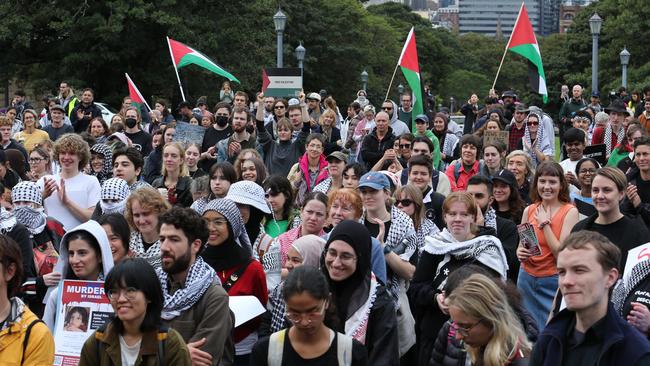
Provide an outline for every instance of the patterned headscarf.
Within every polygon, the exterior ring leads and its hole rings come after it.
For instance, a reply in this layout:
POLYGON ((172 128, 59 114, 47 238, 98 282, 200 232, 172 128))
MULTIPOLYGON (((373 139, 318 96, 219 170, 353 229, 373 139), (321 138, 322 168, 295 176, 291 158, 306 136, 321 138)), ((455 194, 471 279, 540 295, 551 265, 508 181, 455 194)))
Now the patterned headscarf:
POLYGON ((12 200, 14 203, 19 202, 30 202, 38 205, 37 208, 21 205, 14 208, 13 214, 18 221, 24 225, 34 235, 41 233, 44 229, 47 223, 47 217, 42 206, 42 196, 40 188, 33 182, 24 181, 17 184, 12 190, 12 200))
POLYGON ((90 169, 90 175, 96 176, 100 184, 102 184, 108 179, 112 177, 112 151, 108 145, 104 144, 95 144, 90 148, 91 154, 94 153, 103 156, 103 163, 102 172, 97 173, 90 169))
POLYGON ((126 201, 131 192, 127 182, 120 178, 110 178, 103 183, 101 189, 101 195, 100 206, 104 214, 115 213, 124 213, 125 209, 126 201), (117 200, 117 202, 111 202, 113 203, 106 202, 103 200, 117 200))
POLYGON ((23 181, 14 186, 12 190, 12 202, 30 202, 35 203, 41 207, 43 203, 41 191, 35 182, 23 181))
POLYGON ((252 247, 240 212, 235 203, 228 199, 216 199, 209 202, 205 207, 201 215, 208 211, 215 211, 222 215, 227 219, 231 226, 235 240, 239 245, 247 250, 252 257, 252 247))

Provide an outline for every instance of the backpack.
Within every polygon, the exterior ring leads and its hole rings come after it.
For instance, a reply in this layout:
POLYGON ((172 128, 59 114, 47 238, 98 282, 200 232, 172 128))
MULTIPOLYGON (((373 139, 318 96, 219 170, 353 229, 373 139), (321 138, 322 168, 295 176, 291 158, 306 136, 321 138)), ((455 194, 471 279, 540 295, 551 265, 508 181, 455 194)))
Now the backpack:
MULTIPOLYGON (((272 334, 269 339, 269 344, 267 360, 268 366, 281 366, 282 362, 283 350, 287 328, 272 334)), ((350 366, 352 363, 352 358, 353 338, 341 333, 337 333, 337 340, 336 344, 337 350, 337 358, 339 366, 350 366)))
MULTIPOLYGON (((462 162, 458 162, 458 163, 454 165, 454 183, 457 183, 460 176, 460 168, 462 164, 462 162)), ((484 169, 484 163, 481 161, 479 161, 479 174, 481 174, 484 169)))
POLYGON ((22 365, 24 361, 24 357, 27 347, 32 328, 36 325, 36 324, 41 323, 45 324, 43 320, 40 319, 36 319, 30 323, 26 330, 25 338, 23 340, 22 350, 23 350, 21 357, 21 362, 20 364, 22 365))
MULTIPOLYGON (((166 340, 168 335, 169 327, 165 325, 160 325, 157 336, 158 342, 158 350, 157 354, 158 360, 158 366, 165 366, 164 360, 166 340)), ((103 342, 102 342, 104 334, 109 323, 106 323, 96 330, 95 334, 96 352, 97 362, 99 363, 101 359, 101 356, 104 350, 103 342)))

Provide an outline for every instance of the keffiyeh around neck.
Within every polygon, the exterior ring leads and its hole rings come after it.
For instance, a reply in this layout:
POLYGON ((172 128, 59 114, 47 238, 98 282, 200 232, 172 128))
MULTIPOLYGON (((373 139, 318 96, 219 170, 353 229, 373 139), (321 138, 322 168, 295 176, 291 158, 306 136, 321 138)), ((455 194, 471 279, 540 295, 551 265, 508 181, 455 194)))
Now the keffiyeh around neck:
POLYGON ((16 219, 20 222, 29 230, 32 235, 36 235, 41 233, 44 229, 47 223, 47 216, 45 213, 43 208, 36 209, 32 207, 28 206, 20 206, 15 208, 13 212, 16 219))
POLYGON ((608 157, 611 153, 614 147, 619 145, 622 141, 624 137, 625 133, 625 128, 622 123, 616 132, 613 131, 612 124, 608 123, 605 129, 604 137, 604 141, 606 146, 606 154, 608 157), (617 138, 616 143, 612 143, 613 133, 616 133, 617 138))
POLYGON ((220 283, 215 271, 198 256, 196 260, 189 270, 183 287, 177 290, 172 294, 169 293, 169 275, 161 268, 157 268, 157 274, 162 287, 164 299, 164 304, 161 317, 166 320, 170 320, 175 318, 198 302, 203 295, 214 281, 220 283))

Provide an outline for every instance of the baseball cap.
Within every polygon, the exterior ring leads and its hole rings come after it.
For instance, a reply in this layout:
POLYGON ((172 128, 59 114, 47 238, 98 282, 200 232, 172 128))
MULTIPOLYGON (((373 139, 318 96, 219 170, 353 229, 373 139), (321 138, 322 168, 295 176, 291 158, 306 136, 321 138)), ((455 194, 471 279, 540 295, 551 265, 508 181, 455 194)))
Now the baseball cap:
POLYGON ((424 114, 420 114, 415 117, 416 124, 419 121, 423 121, 428 124, 429 122, 429 118, 424 114))
POLYGON ((502 169, 493 176, 492 179, 494 181, 500 181, 508 185, 512 188, 512 187, 516 188, 517 184, 516 183, 516 178, 512 172, 508 170, 504 169, 502 169))
POLYGON ((318 100, 320 103, 321 99, 321 95, 315 92, 311 92, 313 93, 308 94, 306 98, 306 99, 313 100, 318 100))
POLYGON ((390 189, 390 183, 386 175, 380 172, 371 172, 364 174, 361 178, 359 182, 358 188, 367 187, 376 190, 390 189))
POLYGON ((59 110, 64 113, 65 113, 65 109, 60 105, 58 104, 56 104, 52 106, 51 105, 50 110, 59 110))
POLYGON ((347 155, 340 151, 335 151, 328 155, 327 158, 326 158, 328 162, 333 158, 337 159, 340 161, 347 162, 347 155))

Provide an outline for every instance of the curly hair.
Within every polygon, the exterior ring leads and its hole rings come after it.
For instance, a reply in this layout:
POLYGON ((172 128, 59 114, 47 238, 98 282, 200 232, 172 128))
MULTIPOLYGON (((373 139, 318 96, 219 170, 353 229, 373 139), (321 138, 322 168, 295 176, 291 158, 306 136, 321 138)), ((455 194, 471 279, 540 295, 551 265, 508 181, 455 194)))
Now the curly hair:
POLYGON ((60 137, 54 144, 54 160, 58 162, 60 153, 72 153, 77 155, 79 159, 78 169, 81 171, 88 163, 90 159, 90 148, 88 144, 79 134, 69 133, 60 137))
POLYGON ((134 223, 132 211, 133 202, 138 201, 141 207, 146 210, 150 210, 159 215, 169 210, 171 206, 168 201, 165 200, 157 190, 151 187, 142 187, 137 189, 129 195, 126 203, 125 216, 132 230, 137 230, 137 229, 134 223))
POLYGON ((206 222, 203 219, 194 209, 181 207, 173 207, 172 209, 164 213, 159 216, 158 229, 163 225, 161 224, 171 225, 178 229, 182 230, 188 241, 188 245, 199 239, 203 243, 207 242, 208 234, 208 230, 206 222))
POLYGON ((329 192, 327 202, 327 212, 330 212, 332 204, 338 200, 340 205, 342 203, 347 203, 351 205, 355 212, 355 218, 358 219, 360 218, 363 212, 363 205, 362 200, 357 190, 352 189, 348 188, 340 188, 329 192))

